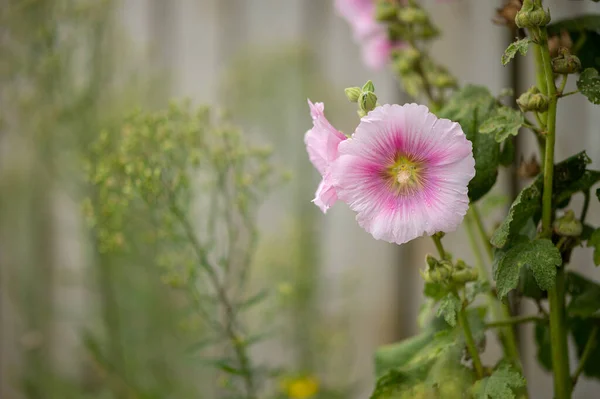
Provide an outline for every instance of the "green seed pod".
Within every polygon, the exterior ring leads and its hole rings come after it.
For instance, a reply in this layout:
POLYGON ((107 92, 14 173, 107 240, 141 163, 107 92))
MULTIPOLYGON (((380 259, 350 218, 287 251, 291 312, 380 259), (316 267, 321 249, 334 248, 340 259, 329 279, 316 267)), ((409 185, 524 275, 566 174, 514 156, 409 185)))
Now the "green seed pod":
POLYGON ((344 90, 346 96, 350 102, 354 103, 358 102, 358 100, 362 92, 361 88, 357 87, 350 87, 352 88, 347 88, 344 90))
POLYGON ((525 28, 544 27, 550 22, 551 18, 549 11, 545 11, 542 7, 533 3, 533 1, 528 1, 526 0, 523 5, 521 9, 517 14, 515 18, 515 24, 520 28, 525 28))
POLYGON ((399 9, 397 15, 399 20, 407 24, 423 24, 428 23, 429 19, 426 12, 419 8, 410 6, 408 7, 403 7, 399 9))
POLYGON ((559 55, 551 61, 552 65, 553 72, 559 74, 571 74, 579 72, 581 69, 581 62, 579 58, 575 55, 571 55, 569 50, 565 47, 561 47, 558 51, 559 55))
POLYGON ((549 101, 548 97, 543 94, 533 85, 528 91, 524 93, 517 99, 517 103, 522 111, 525 112, 529 111, 544 112, 548 109, 549 101))
POLYGON ((379 0, 376 5, 375 12, 375 16, 376 20, 384 22, 391 21, 395 21, 397 13, 397 8, 395 4, 387 0, 379 0))
POLYGON ((555 220, 553 227, 555 232, 559 235, 567 237, 577 237, 581 235, 583 228, 582 223, 576 219, 573 211, 568 209, 563 216, 555 220))

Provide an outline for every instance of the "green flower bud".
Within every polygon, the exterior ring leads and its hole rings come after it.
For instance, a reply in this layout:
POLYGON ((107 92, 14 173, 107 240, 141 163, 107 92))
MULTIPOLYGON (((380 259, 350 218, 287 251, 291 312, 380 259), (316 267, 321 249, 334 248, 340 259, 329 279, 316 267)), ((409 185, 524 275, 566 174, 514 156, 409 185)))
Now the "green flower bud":
POLYGON ((517 103, 522 111, 525 112, 529 111, 544 112, 548 109, 549 101, 548 97, 541 93, 537 87, 533 86, 528 91, 524 93, 517 99, 517 103))
POLYGON ((549 23, 551 19, 549 11, 545 11, 542 7, 538 5, 533 3, 533 1, 528 1, 526 0, 523 5, 520 11, 516 14, 515 21, 516 25, 520 28, 525 28, 544 27, 549 23))
POLYGON ((349 101, 354 103, 358 102, 358 100, 362 92, 361 88, 357 87, 350 87, 352 88, 347 88, 344 90, 345 94, 349 101))
POLYGON ((574 214, 572 210, 568 210, 564 215, 556 220, 553 225, 554 231, 559 235, 569 237, 576 237, 581 235, 583 228, 582 223, 576 219, 574 214))
POLYGON ((460 284, 464 284, 468 282, 475 281, 478 279, 478 270, 470 268, 465 269, 457 269, 452 272, 451 277, 452 281, 460 284))
POLYGON ((433 282, 430 275, 430 271, 428 270, 422 271, 424 270, 419 269, 419 272, 421 276, 426 283, 431 283, 433 282))
POLYGON ((403 7, 398 10, 398 19, 403 22, 409 24, 423 24, 428 23, 429 19, 425 11, 417 7, 410 6, 408 7, 403 7))
POLYGON ((359 100, 359 106, 360 110, 365 112, 365 115, 376 107, 377 101, 377 97, 373 92, 367 91, 369 92, 364 92, 360 95, 359 100))
POLYGON ((375 90, 373 82, 370 80, 364 84, 362 88, 362 92, 375 92, 375 90))
POLYGON ((552 60, 552 68, 554 73, 561 74, 568 74, 577 73, 581 68, 581 62, 579 58, 575 55, 571 55, 569 50, 565 47, 561 47, 558 51, 558 56, 552 60))
POLYGON ((445 72, 436 73, 431 76, 431 84, 438 88, 452 88, 457 86, 457 82, 455 78, 449 74, 445 72))
POLYGON ((438 265, 438 260, 434 257, 433 256, 428 254, 426 257, 426 262, 429 268, 429 269, 433 269, 437 267, 438 265))
POLYGON ((388 0, 379 0, 376 5, 375 14, 375 18, 379 21, 393 21, 396 19, 397 11, 396 5, 388 0))

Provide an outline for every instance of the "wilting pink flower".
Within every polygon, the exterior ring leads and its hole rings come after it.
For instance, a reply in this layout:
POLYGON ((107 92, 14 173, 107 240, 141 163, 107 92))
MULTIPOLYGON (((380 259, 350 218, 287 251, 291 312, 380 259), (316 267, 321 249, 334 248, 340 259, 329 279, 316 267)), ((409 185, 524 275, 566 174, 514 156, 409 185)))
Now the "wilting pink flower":
POLYGON ((324 116, 324 103, 312 103, 309 99, 308 101, 313 122, 313 128, 307 131, 305 135, 305 142, 310 160, 323 177, 321 182, 317 189, 315 198, 313 201, 325 214, 329 207, 333 205, 337 200, 337 193, 332 183, 330 170, 331 165, 338 157, 338 147, 341 142, 347 138, 344 134, 334 128, 324 116))
POLYGON ((338 196, 356 212, 358 224, 378 239, 401 244, 423 235, 431 235, 440 231, 447 232, 455 230, 462 220, 469 206, 467 185, 475 174, 471 143, 466 138, 459 124, 445 119, 439 119, 424 106, 413 104, 400 105, 386 105, 378 107, 362 119, 352 137, 338 145, 339 157, 330 167, 331 180, 338 196))
POLYGON ((338 12, 350 25, 353 31, 355 40, 361 45, 363 59, 366 65, 375 70, 380 69, 387 64, 390 58, 390 54, 392 50, 401 46, 400 42, 394 42, 389 39, 386 26, 378 22, 375 18, 375 4, 374 0, 335 0, 335 6, 338 12))

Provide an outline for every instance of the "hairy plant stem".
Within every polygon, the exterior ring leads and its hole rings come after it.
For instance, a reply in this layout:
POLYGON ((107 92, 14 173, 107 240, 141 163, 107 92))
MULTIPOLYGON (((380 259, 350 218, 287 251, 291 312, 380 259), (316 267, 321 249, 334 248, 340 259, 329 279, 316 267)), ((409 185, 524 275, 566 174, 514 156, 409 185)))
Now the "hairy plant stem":
POLYGON ((590 333, 582 354, 580 358, 578 366, 572 378, 572 384, 574 387, 577 382, 579 377, 583 371, 586 363, 588 361, 593 350, 597 346, 596 338, 598 333, 599 327, 598 325, 595 325, 590 333))
MULTIPOLYGON (((539 85, 543 84, 541 73, 542 68, 545 79, 545 91, 549 98, 549 106, 546 115, 546 139, 543 182, 542 211, 542 236, 551 238, 553 213, 552 198, 553 190, 554 156, 556 129, 557 96, 548 45, 547 29, 543 27, 537 30, 537 46, 540 56, 536 57, 538 74, 537 79, 539 85)), ((552 361, 554 376, 555 399, 571 399, 572 384, 569 367, 569 358, 566 325, 565 302, 565 274, 564 267, 558 267, 555 286, 548 291, 550 310, 550 325, 552 361)))
MULTIPOLYGON (((480 278, 486 281, 490 282, 491 278, 483 258, 482 253, 476 239, 476 230, 474 224, 475 217, 473 212, 474 204, 472 204, 467 216, 466 223, 465 223, 471 247, 476 259, 476 266, 479 272, 480 278)), ((498 336, 504 348, 506 356, 517 369, 522 370, 516 338, 513 329, 509 326, 499 329, 498 336)), ((510 318, 511 314, 507 305, 498 300, 494 293, 491 289, 486 292, 486 300, 491 312, 492 324, 501 320, 505 320, 510 318)), ((491 251, 490 252, 490 262, 493 259, 491 251)), ((486 237, 481 238, 485 241, 486 237)))
MULTIPOLYGON (((461 309, 458 314, 458 322, 464 333, 467 348, 472 359, 476 374, 478 379, 484 378, 484 372, 477 348, 475 344, 466 312, 466 300, 462 299, 461 309)), ((435 244, 441 258, 445 258, 447 256, 440 237, 437 233, 431 236, 435 244)), ((457 290, 453 289, 454 294, 458 296, 457 290)))
POLYGON ((473 361, 473 365, 476 373, 477 379, 482 379, 485 375, 481 360, 474 340, 468 320, 466 312, 466 308, 463 306, 460 311, 458 315, 458 321, 463 330, 468 351, 473 361))

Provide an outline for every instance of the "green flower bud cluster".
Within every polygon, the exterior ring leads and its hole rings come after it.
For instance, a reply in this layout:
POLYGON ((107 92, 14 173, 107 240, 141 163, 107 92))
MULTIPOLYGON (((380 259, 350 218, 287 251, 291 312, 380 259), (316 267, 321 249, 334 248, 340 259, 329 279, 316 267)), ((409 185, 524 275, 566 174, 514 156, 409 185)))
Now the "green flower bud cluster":
POLYGON ((358 114, 361 118, 367 115, 369 111, 373 110, 377 105, 377 97, 374 92, 375 90, 373 83, 369 79, 362 88, 356 87, 346 88, 345 91, 346 96, 350 102, 358 103, 358 114))
POLYGON ((534 28, 547 26, 551 19, 549 10, 545 12, 541 5, 538 4, 532 0, 525 0, 521 9, 516 15, 515 20, 516 25, 520 28, 534 28))
POLYGON ((571 55, 569 49, 565 47, 561 47, 558 51, 558 56, 551 60, 553 72, 557 74, 571 74, 579 72, 581 69, 581 62, 579 58, 575 55, 571 55))
POLYGON ((438 260, 434 257, 428 254, 426 258, 427 268, 425 271, 421 271, 421 275, 426 282, 431 283, 441 284, 449 286, 459 285, 463 285, 469 282, 476 281, 478 278, 478 270, 470 267, 462 260, 457 260, 454 264, 449 260, 438 260))
POLYGON ((563 216, 555 220, 553 227, 554 231, 559 235, 565 237, 577 237, 581 235, 583 230, 583 226, 581 222, 576 218, 572 210, 567 210, 563 216))
POLYGON ((548 108, 549 102, 549 98, 545 95, 541 93, 537 87, 532 86, 528 91, 522 94, 516 101, 522 111, 525 112, 531 111, 538 112, 545 112, 548 108))

